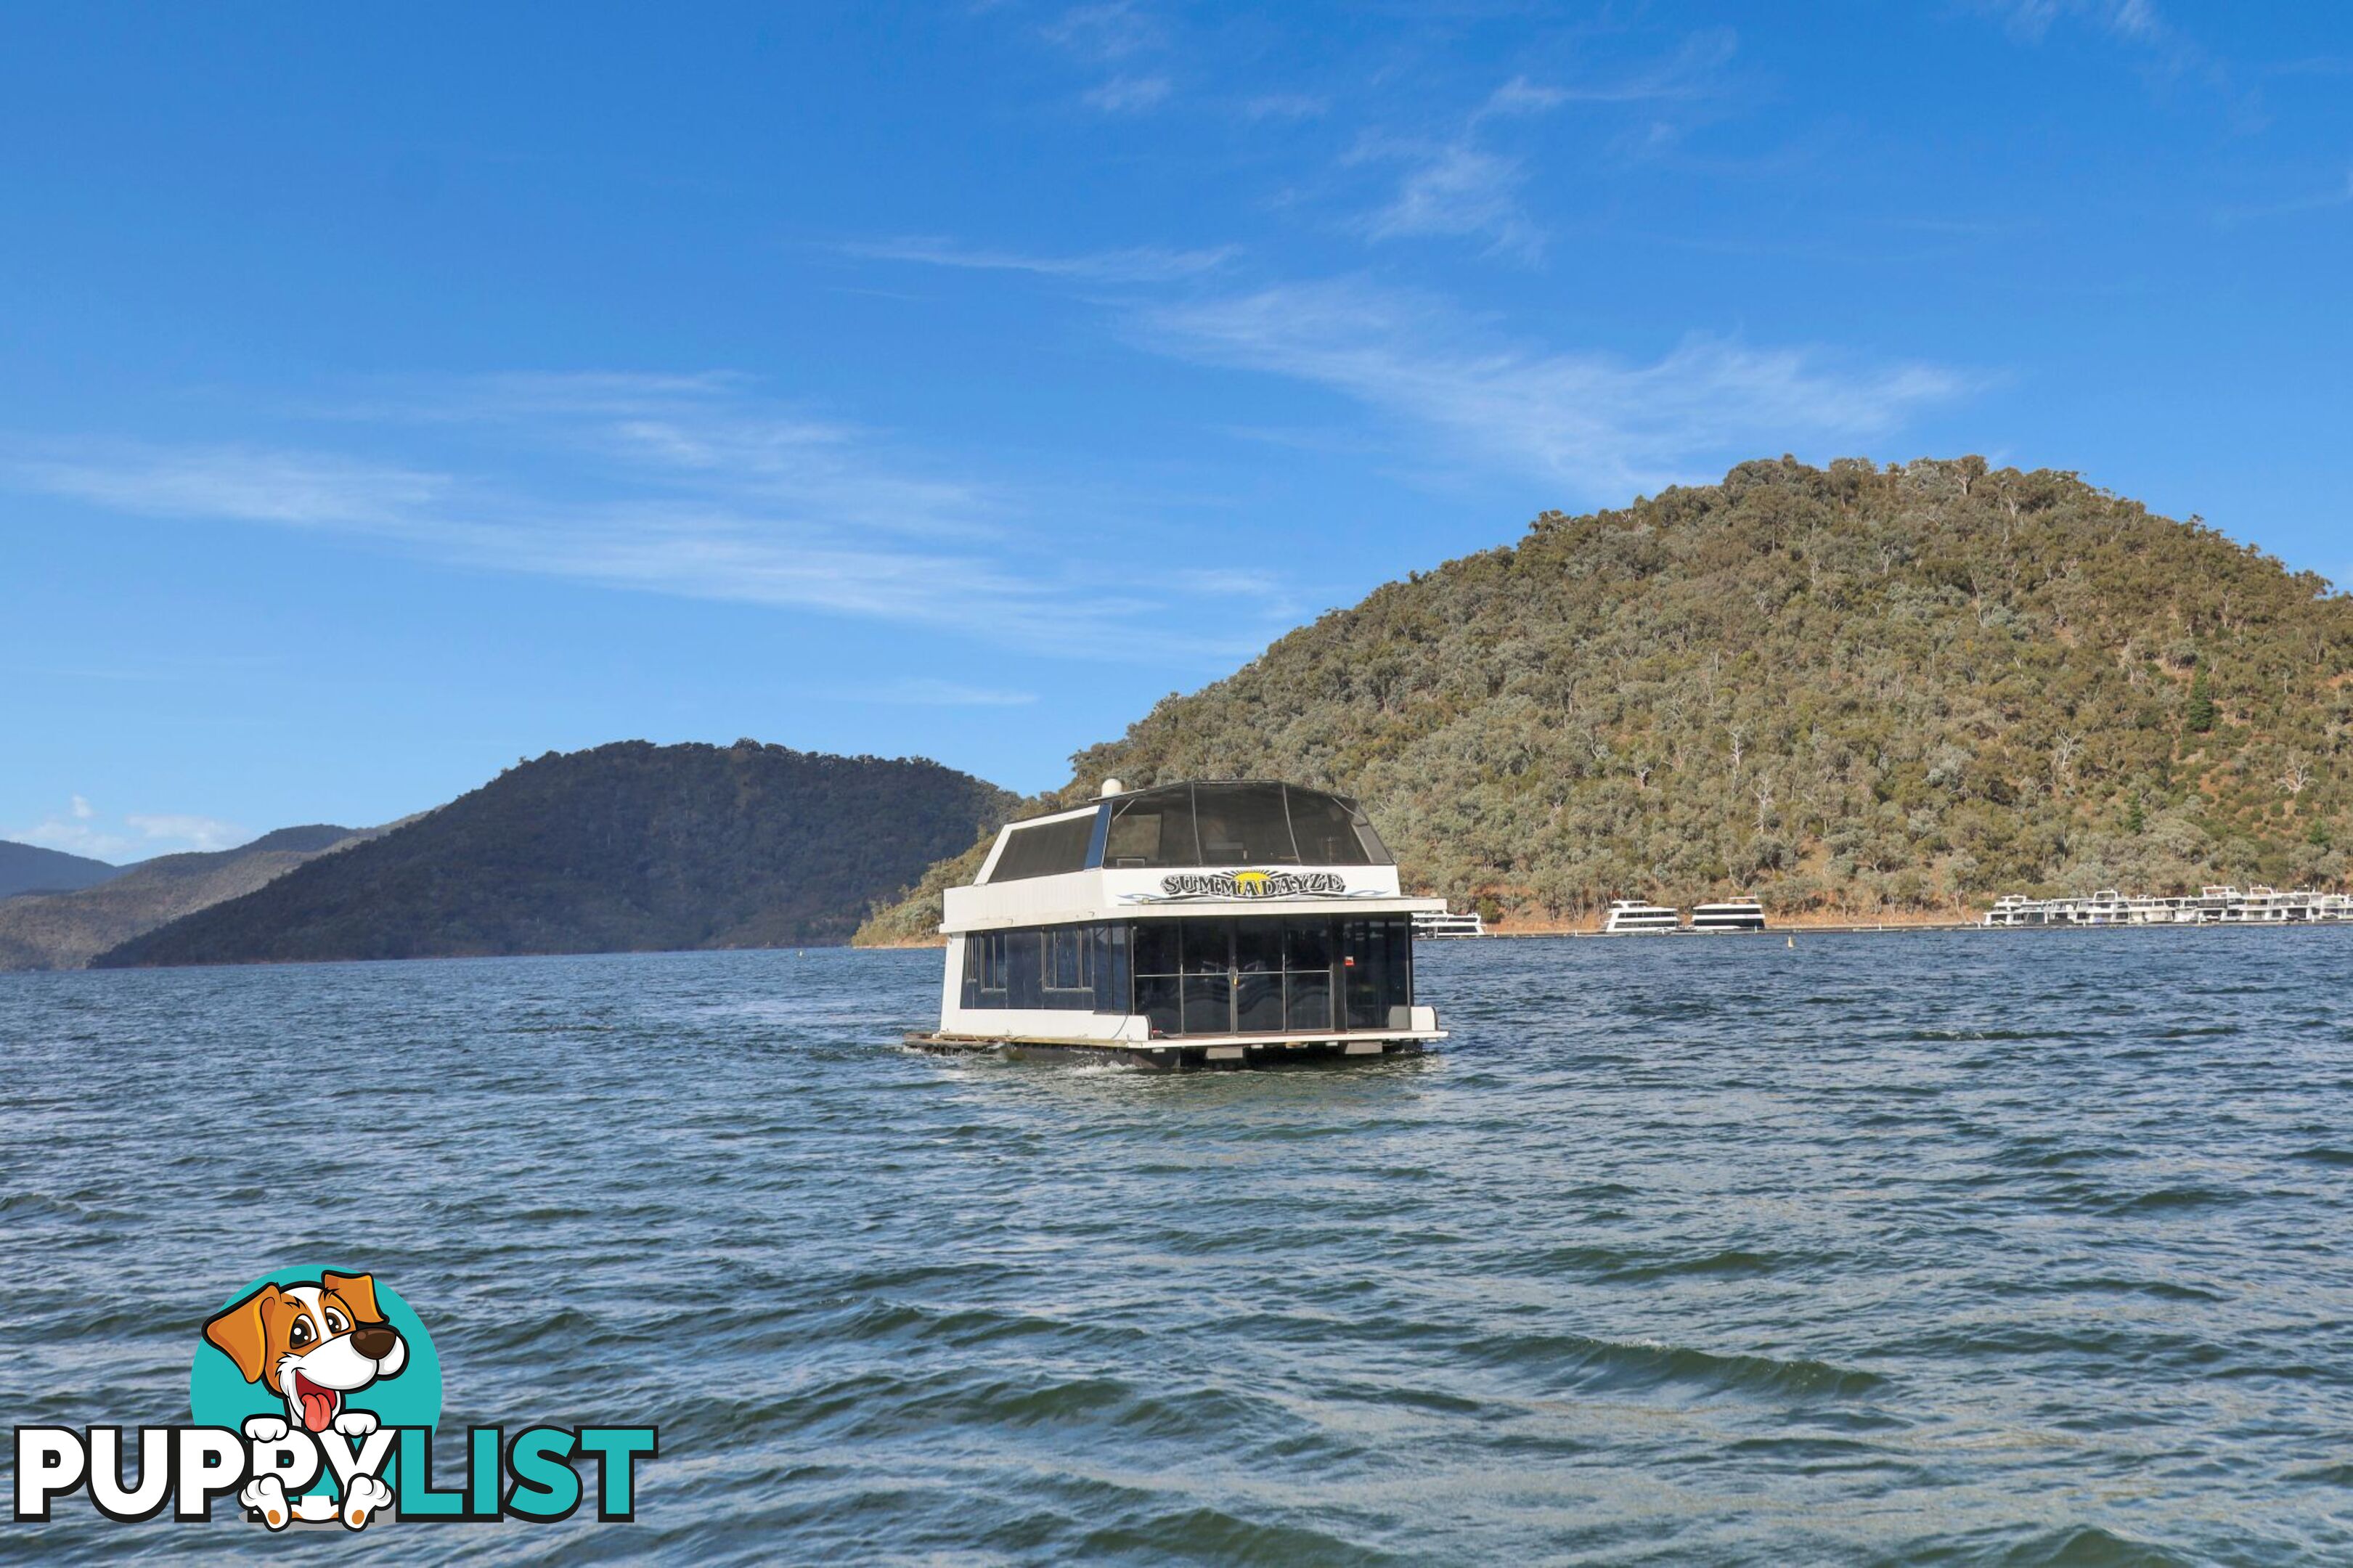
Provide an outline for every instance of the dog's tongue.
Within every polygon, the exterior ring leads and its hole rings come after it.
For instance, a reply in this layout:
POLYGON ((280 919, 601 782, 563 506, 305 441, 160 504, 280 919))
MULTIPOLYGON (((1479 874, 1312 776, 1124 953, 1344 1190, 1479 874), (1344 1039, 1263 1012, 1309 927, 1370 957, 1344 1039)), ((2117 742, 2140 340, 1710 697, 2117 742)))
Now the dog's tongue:
POLYGON ((305 1385, 298 1391, 302 1409, 304 1426, 313 1434, 324 1432, 333 1416, 337 1397, 332 1392, 305 1385))

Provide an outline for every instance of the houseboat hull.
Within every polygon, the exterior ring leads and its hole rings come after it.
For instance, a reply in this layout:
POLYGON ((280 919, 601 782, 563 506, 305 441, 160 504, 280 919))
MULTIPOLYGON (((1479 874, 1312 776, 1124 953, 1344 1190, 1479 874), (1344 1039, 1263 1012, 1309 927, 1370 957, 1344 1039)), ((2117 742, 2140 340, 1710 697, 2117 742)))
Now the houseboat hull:
POLYGON ((1446 1038, 1444 1032, 1313 1038, 1274 1037, 1221 1039, 1212 1037, 1195 1037, 1146 1044, 1076 1042, 1065 1039, 991 1037, 929 1033, 909 1034, 905 1043, 916 1049, 945 1055, 997 1055, 1011 1060, 1119 1065, 1165 1072, 1234 1070, 1363 1062, 1421 1054, 1429 1045, 1446 1038))

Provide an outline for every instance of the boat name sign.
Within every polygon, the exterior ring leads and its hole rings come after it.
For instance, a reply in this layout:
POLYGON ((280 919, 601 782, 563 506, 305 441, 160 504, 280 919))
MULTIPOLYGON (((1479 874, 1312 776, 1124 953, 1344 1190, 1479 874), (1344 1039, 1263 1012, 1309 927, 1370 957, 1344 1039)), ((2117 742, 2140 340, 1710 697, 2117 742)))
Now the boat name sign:
POLYGON ((1250 869, 1229 872, 1193 872, 1167 875, 1161 879, 1162 895, 1166 898, 1266 899, 1345 895, 1345 879, 1337 873, 1250 869))

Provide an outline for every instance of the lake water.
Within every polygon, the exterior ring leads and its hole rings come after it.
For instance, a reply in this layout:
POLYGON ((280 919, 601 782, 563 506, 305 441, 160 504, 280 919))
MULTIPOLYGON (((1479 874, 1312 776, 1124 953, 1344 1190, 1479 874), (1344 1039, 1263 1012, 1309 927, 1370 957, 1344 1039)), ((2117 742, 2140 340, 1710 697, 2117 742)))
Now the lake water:
MULTIPOLYGON (((2263 1563, 2353 1561, 2353 931, 1969 934, 1425 944, 1419 983, 1454 1037, 1419 1061, 1208 1077, 931 1058, 893 1045, 935 1012, 937 953, 733 953, 0 976, 0 1415, 10 1423, 182 1422, 198 1323, 267 1267, 345 1258, 371 1268, 425 1316, 448 1379, 444 1448, 471 1422, 659 1422, 636 1525, 371 1526, 366 1543, 403 1560, 767 1562, 2263 1563)), ((78 1496, 53 1527, 0 1526, 0 1558, 58 1561, 340 1551, 240 1525, 103 1527, 78 1496)))

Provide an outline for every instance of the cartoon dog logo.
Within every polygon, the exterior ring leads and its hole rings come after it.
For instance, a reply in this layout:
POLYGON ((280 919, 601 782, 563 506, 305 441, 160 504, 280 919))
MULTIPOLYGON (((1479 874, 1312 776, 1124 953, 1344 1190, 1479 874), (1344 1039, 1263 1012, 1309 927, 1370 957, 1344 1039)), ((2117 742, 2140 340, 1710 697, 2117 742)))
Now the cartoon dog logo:
MULTIPOLYGON (((284 1438, 291 1423, 314 1435, 332 1429, 355 1443, 377 1430, 378 1419, 369 1411, 344 1408, 346 1396, 385 1378, 396 1377, 407 1363, 407 1345, 377 1307, 373 1277, 324 1271, 316 1282, 263 1285, 205 1322, 204 1338, 231 1358, 246 1383, 259 1383, 286 1402, 286 1424, 272 1416, 254 1416, 245 1423, 246 1436, 264 1442, 284 1438)), ((275 1530, 294 1515, 276 1478, 251 1483, 241 1500, 275 1530)), ((390 1501, 390 1488, 382 1481, 364 1476, 355 1478, 346 1502, 346 1522, 356 1529, 374 1510, 390 1501)))

